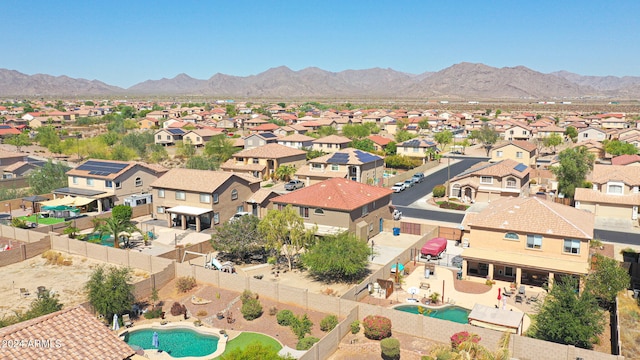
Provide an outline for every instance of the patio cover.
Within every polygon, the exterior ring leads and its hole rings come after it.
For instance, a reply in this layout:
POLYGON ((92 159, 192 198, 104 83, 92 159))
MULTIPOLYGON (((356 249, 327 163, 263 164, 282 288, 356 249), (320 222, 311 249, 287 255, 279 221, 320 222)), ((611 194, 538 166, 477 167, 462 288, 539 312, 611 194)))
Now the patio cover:
POLYGON ((75 197, 73 203, 70 204, 70 206, 83 206, 89 204, 94 201, 96 200, 94 199, 93 199, 77 196, 79 197, 75 197))
POLYGON ((38 202, 43 206, 52 206, 69 205, 73 203, 75 199, 69 196, 66 196, 62 198, 51 199, 53 200, 44 201, 38 202))
POLYGON ((514 311, 509 311, 477 304, 476 303, 468 317, 469 323, 476 326, 501 331, 507 331, 516 334, 521 334, 522 330, 522 325, 524 316, 524 312, 514 311))
POLYGON ((172 213, 184 215, 194 216, 198 216, 207 213, 214 211, 211 209, 202 208, 189 206, 175 206, 166 210, 167 212, 172 213))
POLYGON ((304 222, 306 223, 303 224, 306 230, 310 230, 317 226, 316 235, 324 236, 331 235, 337 235, 343 232, 348 231, 348 228, 339 227, 335 226, 324 225, 320 225, 308 223, 304 222))
POLYGON ((534 254, 533 251, 528 254, 490 249, 485 249, 474 247, 470 247, 463 250, 462 257, 466 260, 475 260, 487 263, 500 263, 528 269, 558 273, 559 272, 573 274, 587 274, 589 270, 589 265, 588 260, 578 257, 566 257, 562 259, 546 257, 544 253, 534 254))

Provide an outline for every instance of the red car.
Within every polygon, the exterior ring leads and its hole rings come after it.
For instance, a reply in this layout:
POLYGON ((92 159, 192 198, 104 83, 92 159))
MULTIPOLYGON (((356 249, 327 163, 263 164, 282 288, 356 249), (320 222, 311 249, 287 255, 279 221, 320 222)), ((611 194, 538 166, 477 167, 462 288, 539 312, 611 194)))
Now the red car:
POLYGON ((447 244, 447 240, 441 237, 437 237, 430 240, 422 247, 421 252, 421 257, 425 258, 429 261, 433 258, 440 258, 442 254, 446 251, 447 244))

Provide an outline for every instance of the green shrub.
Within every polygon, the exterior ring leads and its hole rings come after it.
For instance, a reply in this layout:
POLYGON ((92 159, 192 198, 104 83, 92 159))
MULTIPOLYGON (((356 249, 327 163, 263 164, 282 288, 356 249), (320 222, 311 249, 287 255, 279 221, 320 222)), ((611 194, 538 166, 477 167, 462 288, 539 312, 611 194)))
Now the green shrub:
POLYGON ((320 329, 324 332, 328 332, 332 330, 336 327, 338 323, 338 319, 337 316, 333 315, 329 315, 324 318, 321 321, 320 325, 320 329))
POLYGON ((180 292, 184 293, 189 291, 195 287, 196 285, 196 281, 194 277, 179 277, 176 281, 176 289, 180 292))
POLYGON ((291 325, 292 330, 299 340, 300 339, 304 338, 306 334, 311 334, 311 328, 313 327, 313 323, 308 317, 306 313, 301 317, 295 317, 291 325))
POLYGON ((258 300, 254 298, 250 298, 244 302, 241 308, 241 312, 246 320, 250 321, 260 317, 263 312, 262 306, 258 300))
POLYGON ((445 185, 435 185, 432 191, 433 193, 433 197, 437 198, 444 197, 446 193, 446 189, 445 185))
POLYGON ((308 336, 300 340, 299 341, 296 346, 296 350, 308 350, 316 343, 320 340, 319 338, 315 337, 308 336))
POLYGON ((350 324, 350 329, 352 334, 357 334, 360 330, 360 323, 357 319, 350 324))
POLYGON ((282 326, 290 326, 295 319, 295 316, 292 311, 288 310, 282 310, 278 312, 276 316, 278 324, 282 326))
POLYGON ((162 309, 161 307, 157 307, 157 308, 150 310, 144 313, 144 318, 146 319, 150 319, 157 318, 161 317, 162 313, 162 309))
POLYGON ((376 315, 369 315, 363 319, 364 335, 369 339, 376 340, 380 340, 391 336, 391 331, 392 325, 391 320, 385 317, 376 315))
POLYGON ((186 314, 186 306, 181 305, 179 302, 174 302, 172 306, 170 311, 171 315, 176 316, 183 315, 185 312, 186 314))
POLYGON ((242 293, 241 298, 242 303, 245 303, 247 300, 252 299, 256 299, 256 301, 259 297, 257 293, 254 293, 249 290, 246 290, 242 293))
POLYGON ((380 341, 380 345, 383 359, 394 360, 400 359, 400 344, 398 340, 394 338, 386 338, 380 341))

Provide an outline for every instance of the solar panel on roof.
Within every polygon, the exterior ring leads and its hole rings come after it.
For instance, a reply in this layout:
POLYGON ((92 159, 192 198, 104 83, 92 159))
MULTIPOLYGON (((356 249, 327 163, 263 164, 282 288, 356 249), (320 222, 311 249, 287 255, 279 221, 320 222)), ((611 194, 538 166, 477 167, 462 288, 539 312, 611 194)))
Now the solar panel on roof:
POLYGON ((8 129, 12 127, 8 125, 0 125, 0 129, 8 129))
POLYGON ((332 157, 327 160, 327 163, 331 163, 342 164, 348 163, 349 158, 349 154, 341 153, 334 153, 332 157))
POLYGON ((514 168, 516 171, 521 172, 527 169, 529 167, 526 165, 521 163, 517 165, 514 168))
POLYGON ((105 162, 89 160, 83 164, 77 167, 76 170, 89 171, 89 174, 103 176, 119 172, 129 165, 125 163, 119 163, 105 162))
POLYGON ((381 158, 377 156, 363 151, 358 150, 356 151, 355 152, 357 157, 361 162, 366 163, 377 161, 382 159, 381 158))
POLYGON ((182 129, 176 128, 171 128, 167 129, 167 131, 174 135, 184 134, 184 131, 182 129))
POLYGON ((275 134, 271 133, 259 133, 261 134, 258 134, 264 138, 273 138, 278 137, 275 134))

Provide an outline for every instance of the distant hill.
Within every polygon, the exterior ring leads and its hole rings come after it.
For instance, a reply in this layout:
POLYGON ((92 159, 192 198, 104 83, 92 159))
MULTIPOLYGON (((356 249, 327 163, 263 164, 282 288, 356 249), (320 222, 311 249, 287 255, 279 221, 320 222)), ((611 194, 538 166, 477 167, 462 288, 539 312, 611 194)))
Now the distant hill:
POLYGON ((262 97, 279 98, 313 97, 322 98, 377 97, 404 98, 493 99, 572 99, 597 97, 601 98, 636 99, 640 98, 640 77, 584 76, 562 71, 546 74, 522 66, 498 68, 476 63, 459 63, 437 72, 427 72, 420 74, 410 74, 388 69, 375 68, 362 70, 347 70, 339 72, 331 72, 314 67, 294 71, 284 66, 273 68, 256 75, 241 77, 217 73, 207 80, 196 79, 182 73, 170 79, 148 80, 125 89, 94 80, 75 79, 64 76, 56 77, 42 74, 28 75, 12 70, 0 69, 0 96, 66 96, 99 95, 195 95, 240 98, 262 97))

